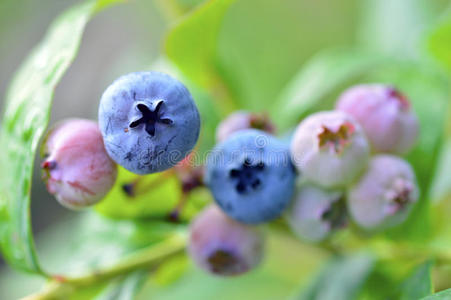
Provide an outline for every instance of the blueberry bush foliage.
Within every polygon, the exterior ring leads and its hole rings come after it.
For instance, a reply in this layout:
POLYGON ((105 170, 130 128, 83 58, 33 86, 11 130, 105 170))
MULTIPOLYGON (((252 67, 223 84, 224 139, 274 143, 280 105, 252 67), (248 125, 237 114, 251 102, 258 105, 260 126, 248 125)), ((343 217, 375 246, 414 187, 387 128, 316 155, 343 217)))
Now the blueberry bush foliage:
MULTIPOLYGON (((282 19, 272 19, 272 14, 294 14, 280 1, 262 1, 262 11, 257 15, 258 1, 230 0, 211 0, 201 1, 169 0, 159 1, 172 11, 173 25, 166 34, 160 58, 152 65, 142 68, 163 71, 178 78, 187 85, 197 103, 202 119, 202 131, 196 150, 201 155, 213 147, 217 123, 234 110, 267 111, 281 134, 287 133, 311 112, 332 108, 338 95, 350 85, 367 82, 380 82, 396 85, 408 95, 419 118, 421 130, 418 144, 406 157, 417 173, 421 197, 404 224, 370 235, 351 226, 319 244, 301 242, 290 233, 283 222, 275 221, 267 226, 268 245, 263 265, 240 278, 219 278, 205 274, 194 266, 185 252, 188 223, 211 200, 211 194, 204 188, 195 189, 189 194, 179 223, 168 222, 166 218, 181 196, 180 180, 170 171, 142 177, 131 202, 123 186, 134 181, 137 175, 120 168, 116 185, 103 201, 78 217, 50 229, 37 253, 31 225, 30 206, 30 193, 35 154, 48 124, 54 89, 76 56, 86 24, 99 13, 113 5, 132 5, 118 0, 85 0, 62 13, 50 26, 45 36, 27 57, 13 78, 6 95, 0 134, 0 141, 3 151, 0 157, 0 242, 2 258, 13 268, 25 273, 11 288, 20 290, 23 285, 41 285, 29 299, 227 299, 451 299, 451 107, 451 6, 446 1, 406 0, 366 0, 360 2, 361 16, 355 23, 336 26, 355 26, 356 37, 349 47, 333 47, 333 34, 321 28, 308 27, 308 20, 301 22, 305 29, 282 19), (303 34, 316 30, 318 35, 329 34, 332 41, 306 61, 299 60, 297 50, 303 48, 303 34)), ((331 12, 343 9, 340 3, 345 1, 331 1, 331 12)))

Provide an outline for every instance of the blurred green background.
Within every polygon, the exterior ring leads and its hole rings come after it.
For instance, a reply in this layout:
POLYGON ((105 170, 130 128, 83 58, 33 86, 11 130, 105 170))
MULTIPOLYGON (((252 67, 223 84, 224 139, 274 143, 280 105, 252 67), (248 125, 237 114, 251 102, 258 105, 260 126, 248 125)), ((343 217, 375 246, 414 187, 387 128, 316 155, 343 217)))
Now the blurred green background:
MULTIPOLYGON (((201 29, 182 38, 167 35, 174 27, 190 18, 204 0, 130 0, 103 11, 87 25, 77 57, 56 88, 50 124, 67 117, 83 117, 96 119, 99 99, 105 87, 117 77, 128 72, 153 68, 167 68, 167 56, 195 89, 205 108, 204 122, 214 131, 215 122, 235 109, 269 111, 282 133, 292 127, 308 112, 330 107, 337 94, 351 83, 380 80, 397 83, 413 94, 415 108, 419 111, 424 133, 420 146, 409 156, 409 160, 420 160, 415 165, 423 190, 429 192, 430 181, 440 170, 435 167, 441 155, 446 106, 449 101, 449 75, 442 50, 436 49, 428 55, 428 36, 449 14, 450 2, 443 0, 237 0, 222 14, 212 14, 213 21, 207 20, 201 29), (210 28, 218 25, 218 39, 210 37, 210 28), (382 67, 377 63, 384 59, 382 67), (210 39, 215 41, 210 48, 210 39)), ((310 284, 330 253, 326 247, 321 248, 295 240, 289 234, 278 232, 269 236, 268 257, 261 269, 239 278, 225 279, 212 278, 198 270, 183 256, 176 258, 150 278, 145 278, 144 287, 137 297, 142 299, 288 299, 310 284)), ((63 209, 47 193, 40 179, 39 168, 35 168, 31 204, 33 230, 37 235, 38 252, 44 266, 56 272, 73 272, 114 260, 145 242, 147 235, 164 233, 148 233, 151 225, 100 219, 91 212, 75 213, 63 209)), ((63 11, 79 1, 39 0, 0 0, 0 95, 5 95, 7 87, 16 70, 29 52, 42 38, 53 19, 63 11)), ((412 269, 423 257, 396 266, 382 267, 370 273, 370 266, 380 264, 364 254, 352 255, 345 263, 329 266, 348 274, 350 284, 363 285, 358 278, 371 278, 358 296, 363 299, 388 299, 383 292, 380 297, 372 294, 374 287, 393 284, 412 269)), ((16 299, 39 289, 44 281, 36 276, 21 274, 3 265, 0 269, 0 299, 16 299)), ((390 233, 395 242, 402 235, 413 235, 431 226, 421 221, 409 231, 402 227, 390 233)), ((344 253, 361 248, 362 241, 356 242, 345 234, 336 238, 341 246, 341 239, 352 243, 344 253)), ((314 294, 308 299, 333 299, 334 287, 329 291, 314 294)), ((105 287, 101 286, 76 296, 80 299, 90 299, 105 287)), ((437 195, 448 195, 447 181, 435 183, 437 195)), ((108 288, 112 294, 104 293, 104 299, 119 299, 113 282, 108 288)), ((114 215, 119 208, 107 205, 99 210, 114 215)), ((451 288, 449 283, 441 283, 437 275, 436 288, 451 288)), ((137 281, 133 277, 129 279, 131 288, 137 281)), ((213 143, 206 138, 205 149, 213 143)), ((162 232, 173 229, 162 226, 162 232)))

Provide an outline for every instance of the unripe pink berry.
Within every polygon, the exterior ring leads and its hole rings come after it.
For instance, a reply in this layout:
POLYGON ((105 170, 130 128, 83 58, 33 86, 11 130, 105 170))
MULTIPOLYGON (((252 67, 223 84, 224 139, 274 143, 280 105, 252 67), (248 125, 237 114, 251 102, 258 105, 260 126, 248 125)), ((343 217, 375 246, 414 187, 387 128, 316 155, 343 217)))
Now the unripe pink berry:
POLYGON ((117 169, 116 165, 105 152, 102 136, 98 127, 97 123, 89 120, 79 119, 71 119, 56 124, 48 133, 42 147, 42 153, 44 160, 42 163, 43 175, 48 191, 53 194, 62 205, 72 209, 80 208, 95 204, 103 198, 113 186, 117 175, 117 169))
POLYGON ((374 151, 398 154, 403 154, 407 152, 412 148, 416 141, 418 136, 419 127, 417 118, 412 109, 409 101, 403 94, 391 86, 379 84, 370 84, 366 85, 359 85, 351 88, 344 92, 339 99, 336 105, 336 109, 346 112, 354 117, 362 126, 374 151))
POLYGON ((287 212, 287 219, 291 229, 301 238, 313 242, 318 242, 323 240, 338 229, 343 228, 347 223, 347 215, 343 192, 334 190, 326 190, 310 184, 303 184, 300 188, 294 199, 290 208, 287 212))
POLYGON ((295 132, 291 144, 291 152, 293 162, 299 171, 301 176, 317 185, 328 188, 341 187, 345 186, 357 178, 366 166, 369 158, 369 146, 366 138, 359 124, 350 116, 345 113, 336 111, 330 111, 328 112, 321 112, 313 114, 300 123, 295 132))
POLYGON ((236 132, 247 129, 258 129, 270 133, 274 133, 275 129, 268 116, 264 114, 251 113, 244 111, 236 111, 230 115, 219 124, 216 130, 216 138, 217 142, 223 142, 229 137, 236 132))
POLYGON ((378 155, 373 157, 366 173, 356 184, 349 189, 347 198, 348 202, 348 207, 350 214, 357 224, 367 229, 385 228, 399 224, 405 220, 413 205, 418 199, 419 193, 414 172, 409 164, 404 160, 398 157, 390 155, 378 155))
POLYGON ((257 228, 242 224, 235 221, 226 216, 216 205, 211 205, 202 211, 193 222, 190 227, 190 238, 188 250, 190 255, 199 267, 215 275, 227 276, 238 275, 246 272, 256 267, 262 261, 264 246, 264 239, 262 233, 257 228))

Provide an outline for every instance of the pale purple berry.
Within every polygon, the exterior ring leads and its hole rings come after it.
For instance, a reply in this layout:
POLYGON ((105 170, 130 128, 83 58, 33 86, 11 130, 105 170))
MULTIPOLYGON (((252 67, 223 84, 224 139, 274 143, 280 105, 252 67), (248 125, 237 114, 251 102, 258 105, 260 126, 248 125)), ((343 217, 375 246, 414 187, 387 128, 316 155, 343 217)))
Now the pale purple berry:
POLYGON ((343 187, 349 184, 359 176, 366 166, 369 158, 369 146, 366 138, 360 126, 352 117, 345 113, 336 111, 330 111, 326 112, 319 112, 311 115, 301 122, 295 131, 291 144, 291 148, 292 160, 302 176, 309 181, 326 188, 343 187))
POLYGON ((287 219, 291 229, 302 239, 312 242, 318 242, 323 240, 339 229, 344 227, 347 223, 347 215, 343 192, 334 190, 327 190, 308 184, 304 184, 300 188, 294 199, 290 208, 287 212, 287 219))
POLYGON ((368 170, 356 184, 349 189, 347 198, 349 213, 357 224, 362 227, 368 229, 384 228, 396 225, 404 221, 408 215, 413 205, 418 199, 419 193, 414 172, 409 164, 404 160, 398 157, 390 155, 376 155, 370 162, 368 170))
POLYGON ((197 265, 208 272, 216 275, 227 276, 238 275, 246 272, 256 267, 262 259, 264 247, 264 239, 262 233, 257 228, 242 224, 235 221, 226 216, 217 206, 211 205, 202 211, 192 223, 190 228, 189 253, 197 265))
POLYGON ((229 138, 235 132, 247 129, 258 129, 270 133, 274 133, 275 128, 269 118, 266 114, 262 114, 252 113, 244 111, 236 111, 230 115, 219 124, 216 130, 216 138, 217 142, 222 142, 229 138))
POLYGON ((418 137, 419 127, 417 118, 406 96, 391 86, 380 84, 369 84, 367 85, 359 85, 346 90, 341 96, 336 104, 336 108, 353 116, 362 126, 374 151, 398 154, 403 154, 409 151, 414 145, 418 137))
POLYGON ((82 119, 71 119, 56 124, 48 133, 44 141, 41 152, 44 159, 42 163, 43 175, 47 188, 50 193, 55 195, 56 199, 64 206, 73 209, 80 208, 95 204, 103 198, 113 186, 117 175, 117 169, 116 165, 107 154, 105 150, 101 133, 96 122, 82 119))

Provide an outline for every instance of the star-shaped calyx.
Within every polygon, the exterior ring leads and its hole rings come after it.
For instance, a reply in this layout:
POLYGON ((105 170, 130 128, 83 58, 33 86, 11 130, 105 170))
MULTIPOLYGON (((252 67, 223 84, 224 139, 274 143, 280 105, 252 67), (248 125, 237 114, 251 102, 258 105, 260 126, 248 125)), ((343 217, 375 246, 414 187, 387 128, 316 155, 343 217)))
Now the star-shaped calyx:
POLYGON ((169 125, 173 124, 173 121, 171 119, 163 117, 160 111, 164 101, 158 101, 153 110, 143 103, 137 104, 136 108, 142 113, 142 117, 130 123, 129 128, 135 128, 141 125, 145 126, 145 130, 149 135, 153 137, 155 133, 156 124, 159 123, 169 125))
POLYGON ((323 125, 318 135, 318 144, 320 148, 327 148, 331 149, 338 154, 342 152, 345 147, 350 141, 353 134, 355 130, 354 125, 348 122, 345 122, 339 126, 335 130, 330 128, 323 125))
POLYGON ((261 184, 261 180, 259 178, 258 173, 262 172, 265 167, 263 162, 257 163, 253 165, 250 159, 246 158, 243 163, 239 168, 235 168, 230 171, 230 177, 237 181, 236 188, 237 192, 241 194, 246 193, 250 189, 256 190, 261 184))

